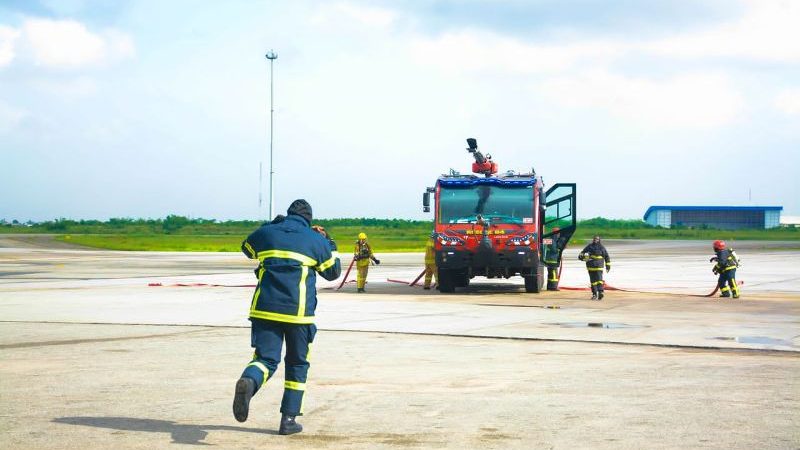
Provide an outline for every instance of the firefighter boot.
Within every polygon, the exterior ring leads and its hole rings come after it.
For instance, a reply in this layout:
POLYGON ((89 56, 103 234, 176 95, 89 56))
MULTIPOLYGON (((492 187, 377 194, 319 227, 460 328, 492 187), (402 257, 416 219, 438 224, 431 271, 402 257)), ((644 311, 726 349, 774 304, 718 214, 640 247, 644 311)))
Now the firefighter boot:
POLYGON ((592 289, 592 295, 591 299, 594 300, 598 299, 597 298, 597 291, 595 286, 592 286, 591 291, 592 289))
POLYGON ((249 411, 249 403, 255 392, 256 384, 254 380, 248 377, 242 377, 236 382, 235 393, 233 404, 233 412, 237 421, 244 422, 247 420, 249 411))
POLYGON ((365 291, 365 289, 363 288, 357 288, 357 293, 364 293, 365 291))
POLYGON ((284 414, 281 419, 279 429, 279 435, 289 435, 301 432, 303 428, 301 424, 297 423, 294 416, 284 414))
POLYGON ((604 291, 599 291, 598 294, 598 300, 602 300, 604 297, 604 291))

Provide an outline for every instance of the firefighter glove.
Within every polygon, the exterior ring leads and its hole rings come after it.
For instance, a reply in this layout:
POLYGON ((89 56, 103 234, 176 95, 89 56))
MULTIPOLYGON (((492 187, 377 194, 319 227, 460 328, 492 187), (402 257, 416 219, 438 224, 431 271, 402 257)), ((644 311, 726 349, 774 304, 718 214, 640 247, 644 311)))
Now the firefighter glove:
POLYGON ((606 272, 610 272, 611 266, 609 265, 604 266, 606 267, 606 272))
POLYGON ((376 265, 380 265, 380 260, 379 260, 376 258, 372 258, 372 259, 376 265))

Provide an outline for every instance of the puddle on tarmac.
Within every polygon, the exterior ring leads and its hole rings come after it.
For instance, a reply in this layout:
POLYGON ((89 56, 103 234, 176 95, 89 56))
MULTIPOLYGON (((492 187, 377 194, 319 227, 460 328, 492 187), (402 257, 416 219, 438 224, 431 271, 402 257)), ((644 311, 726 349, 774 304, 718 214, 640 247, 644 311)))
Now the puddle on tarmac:
POLYGON ((620 323, 604 322, 563 322, 561 323, 551 323, 548 325, 556 325, 565 328, 596 328, 617 329, 640 328, 648 328, 650 325, 641 325, 620 323))
POLYGON ((738 343, 753 344, 760 344, 774 346, 787 346, 794 347, 795 345, 790 341, 782 339, 779 339, 762 336, 740 336, 738 337, 715 337, 716 340, 734 341, 738 343))

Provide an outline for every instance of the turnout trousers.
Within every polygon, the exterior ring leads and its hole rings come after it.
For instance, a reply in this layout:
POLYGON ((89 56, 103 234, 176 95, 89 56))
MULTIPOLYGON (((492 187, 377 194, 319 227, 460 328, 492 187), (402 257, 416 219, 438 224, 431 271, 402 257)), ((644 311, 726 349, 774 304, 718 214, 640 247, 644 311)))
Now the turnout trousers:
POLYGON ((246 366, 241 376, 253 379, 256 385, 256 393, 274 375, 280 362, 283 342, 286 342, 284 392, 280 409, 281 413, 292 416, 303 415, 303 400, 309 367, 309 361, 310 349, 317 330, 315 324, 295 324, 255 319, 251 319, 251 345, 255 350, 252 361, 246 366))
POLYGON ((735 279, 736 269, 729 269, 731 270, 724 271, 719 274, 718 283, 719 290, 722 297, 728 297, 732 296, 735 298, 739 298, 739 289, 735 279))
POLYGON ((435 284, 435 280, 437 269, 435 263, 425 263, 424 287, 428 288, 432 285, 432 279, 435 284))
POLYGON ((604 291, 603 270, 602 268, 596 269, 589 268, 588 270, 591 286, 592 293, 595 294, 601 293, 604 291))
POLYGON ((357 279, 357 288, 361 289, 365 288, 366 281, 369 269, 369 258, 364 260, 360 260, 356 262, 357 274, 356 281, 357 279))
POLYGON ((559 263, 546 263, 548 275, 547 282, 547 290, 558 290, 558 284, 559 282, 558 273, 559 263))

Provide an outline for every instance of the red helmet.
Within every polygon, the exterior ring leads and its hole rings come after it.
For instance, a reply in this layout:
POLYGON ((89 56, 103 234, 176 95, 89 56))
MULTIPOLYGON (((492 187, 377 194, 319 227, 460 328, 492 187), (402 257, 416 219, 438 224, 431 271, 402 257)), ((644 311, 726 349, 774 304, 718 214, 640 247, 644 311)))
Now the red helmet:
POLYGON ((724 250, 726 246, 725 242, 721 240, 715 240, 713 244, 713 248, 715 251, 724 250))

